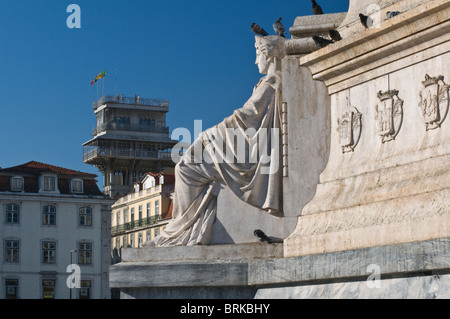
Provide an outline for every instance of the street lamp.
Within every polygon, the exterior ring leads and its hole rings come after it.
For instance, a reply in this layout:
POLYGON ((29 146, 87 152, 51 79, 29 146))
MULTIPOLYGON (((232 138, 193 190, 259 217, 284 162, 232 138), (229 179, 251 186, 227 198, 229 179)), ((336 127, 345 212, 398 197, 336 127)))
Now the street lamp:
MULTIPOLYGON (((76 250, 71 250, 70 253, 70 265, 72 265, 73 264, 72 259, 73 253, 75 253, 78 251, 76 250)), ((70 299, 72 299, 72 287, 69 287, 70 291, 69 289, 70 293, 70 299)))

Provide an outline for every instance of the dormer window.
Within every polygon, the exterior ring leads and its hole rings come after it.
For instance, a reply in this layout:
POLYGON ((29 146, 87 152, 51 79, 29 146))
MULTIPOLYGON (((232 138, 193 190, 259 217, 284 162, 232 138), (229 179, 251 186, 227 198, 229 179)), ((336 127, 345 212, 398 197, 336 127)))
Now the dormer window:
POLYGON ((74 179, 71 181, 71 185, 72 193, 83 193, 83 181, 80 179, 74 179))
POLYGON ((44 183, 43 187, 44 191, 55 191, 56 189, 56 177, 54 176, 44 176, 44 183))
POLYGON ((24 182, 23 177, 12 177, 11 180, 11 187, 12 191, 23 191, 24 189, 24 182))

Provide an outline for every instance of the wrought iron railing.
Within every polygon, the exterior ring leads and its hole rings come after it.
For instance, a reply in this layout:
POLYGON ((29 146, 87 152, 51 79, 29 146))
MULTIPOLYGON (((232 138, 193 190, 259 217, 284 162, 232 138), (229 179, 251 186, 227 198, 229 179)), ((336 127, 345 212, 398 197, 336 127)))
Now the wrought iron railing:
POLYGON ((111 147, 89 146, 84 146, 83 151, 83 161, 85 162, 96 157, 124 157, 144 159, 165 160, 171 159, 171 150, 157 151, 153 151, 138 149, 139 150, 131 149, 115 148, 111 147))
POLYGON ((158 133, 169 134, 169 127, 165 126, 159 127, 148 125, 136 125, 117 123, 107 123, 99 125, 92 130, 92 135, 95 137, 97 134, 106 130, 121 131, 141 132, 152 133, 158 133))
POLYGON ((120 235, 120 234, 125 232, 134 230, 139 228, 153 225, 162 220, 161 216, 160 215, 156 215, 133 221, 125 223, 120 225, 114 226, 111 229, 111 235, 120 235))
POLYGON ((102 97, 98 100, 93 103, 93 108, 95 109, 102 105, 106 103, 112 103, 133 104, 138 105, 153 106, 161 108, 165 108, 168 109, 169 105, 169 101, 165 100, 155 99, 140 98, 139 96, 131 97, 126 97, 122 95, 118 95, 112 96, 107 95, 102 97))

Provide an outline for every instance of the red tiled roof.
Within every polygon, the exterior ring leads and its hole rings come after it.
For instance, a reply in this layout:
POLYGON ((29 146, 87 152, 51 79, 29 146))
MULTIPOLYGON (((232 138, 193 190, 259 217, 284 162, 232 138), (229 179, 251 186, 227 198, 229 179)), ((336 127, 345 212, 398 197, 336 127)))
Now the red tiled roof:
POLYGON ((10 179, 11 174, 15 174, 20 175, 25 174, 24 179, 24 193, 39 193, 39 188, 38 179, 40 174, 51 172, 59 175, 58 178, 58 189, 61 194, 71 194, 70 183, 70 179, 77 176, 83 180, 83 192, 79 195, 104 195, 100 190, 95 179, 98 175, 68 169, 34 161, 32 161, 18 166, 2 169, 0 169, 0 191, 4 191, 8 192, 12 191, 10 179))
POLYGON ((97 174, 86 173, 60 167, 39 162, 35 161, 30 161, 30 162, 20 165, 3 169, 0 169, 0 173, 22 173, 39 174, 42 172, 52 172, 57 174, 66 175, 73 175, 91 177, 97 177, 97 174))

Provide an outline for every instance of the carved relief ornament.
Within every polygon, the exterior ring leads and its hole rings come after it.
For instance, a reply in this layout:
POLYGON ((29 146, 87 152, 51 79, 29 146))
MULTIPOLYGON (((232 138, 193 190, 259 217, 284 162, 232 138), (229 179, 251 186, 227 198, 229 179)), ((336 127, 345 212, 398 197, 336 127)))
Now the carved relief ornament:
POLYGON ((447 85, 443 82, 444 78, 443 76, 431 77, 426 73, 425 79, 422 83, 424 87, 419 94, 419 103, 420 111, 424 121, 427 131, 440 127, 448 112, 449 106, 449 85, 447 85))
POLYGON ((377 95, 380 101, 376 107, 375 119, 376 119, 378 135, 381 137, 383 143, 394 140, 400 130, 403 118, 403 101, 398 96, 398 90, 390 90, 385 92, 379 91, 377 95))
POLYGON ((337 121, 338 125, 337 131, 339 132, 340 144, 343 153, 348 152, 352 152, 358 143, 360 138, 361 132, 361 114, 355 107, 350 107, 347 111, 340 116, 337 121))

